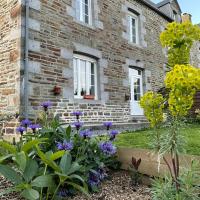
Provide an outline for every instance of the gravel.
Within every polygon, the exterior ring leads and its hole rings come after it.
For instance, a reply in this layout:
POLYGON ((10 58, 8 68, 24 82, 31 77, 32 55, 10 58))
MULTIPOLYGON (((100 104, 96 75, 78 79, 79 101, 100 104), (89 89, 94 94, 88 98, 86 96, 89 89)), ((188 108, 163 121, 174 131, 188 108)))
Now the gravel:
MULTIPOLYGON (((140 186, 136 188, 131 185, 131 180, 129 175, 128 172, 124 171, 119 171, 117 172, 113 172, 110 174, 110 178, 102 183, 100 187, 100 192, 98 193, 92 194, 90 198, 88 198, 82 195, 77 196, 70 200, 151 200, 150 192, 148 187, 144 185, 140 185, 140 186)), ((2 177, 0 177, 0 192, 1 192, 6 188, 8 188, 12 186, 11 184, 2 177)), ((22 200, 16 193, 12 193, 1 198, 0 196, 0 200, 22 200)))
MULTIPOLYGON (((131 181, 130 176, 127 172, 123 171, 117 171, 119 172, 114 172, 111 174, 111 178, 110 180, 106 180, 101 186, 101 191, 98 193, 91 196, 90 200, 151 200, 149 189, 147 186, 141 185, 140 186, 136 188, 131 185, 131 181)), ((74 198, 70 200, 88 200, 90 199, 83 196, 77 196, 74 198)))

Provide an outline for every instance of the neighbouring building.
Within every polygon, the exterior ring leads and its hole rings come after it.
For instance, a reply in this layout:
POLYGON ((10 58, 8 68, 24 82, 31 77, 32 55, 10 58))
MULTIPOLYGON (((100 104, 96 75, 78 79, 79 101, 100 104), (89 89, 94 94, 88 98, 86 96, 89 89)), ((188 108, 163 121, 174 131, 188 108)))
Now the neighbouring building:
MULTIPOLYGON (((133 120, 141 119, 143 112, 139 105, 139 101, 144 92, 150 90, 158 90, 163 84, 163 79, 165 74, 166 52, 160 45, 159 36, 168 22, 176 21, 181 22, 181 10, 177 0, 165 0, 157 4, 149 0, 25 0, 0 0, 0 107, 2 111, 18 112, 25 117, 33 115, 35 107, 39 106, 41 102, 49 100, 53 102, 53 109, 60 118, 68 122, 72 120, 71 112, 77 110, 84 111, 83 122, 88 123, 99 124, 105 121, 112 121, 117 124, 133 124, 133 120)), ((17 121, 12 121, 4 125, 4 134, 14 134, 17 121)), ((198 54, 192 54, 194 64, 198 65, 200 59, 198 54)), ((190 17, 186 13, 183 17, 190 17)))

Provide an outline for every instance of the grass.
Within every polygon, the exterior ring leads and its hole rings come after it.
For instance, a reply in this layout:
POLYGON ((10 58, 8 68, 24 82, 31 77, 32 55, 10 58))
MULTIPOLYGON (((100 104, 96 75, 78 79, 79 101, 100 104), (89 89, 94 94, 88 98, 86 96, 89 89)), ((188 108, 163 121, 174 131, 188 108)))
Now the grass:
MULTIPOLYGON (((150 142, 151 134, 153 134, 153 130, 151 129, 145 129, 147 130, 143 130, 129 133, 123 133, 119 134, 115 143, 118 147, 137 148, 149 149, 151 148, 149 144, 150 142)), ((199 155, 200 157, 200 124, 188 124, 188 125, 180 130, 184 136, 186 140, 186 153, 188 154, 195 155, 199 155)), ((166 129, 162 129, 163 132, 168 130, 166 130, 166 129)))

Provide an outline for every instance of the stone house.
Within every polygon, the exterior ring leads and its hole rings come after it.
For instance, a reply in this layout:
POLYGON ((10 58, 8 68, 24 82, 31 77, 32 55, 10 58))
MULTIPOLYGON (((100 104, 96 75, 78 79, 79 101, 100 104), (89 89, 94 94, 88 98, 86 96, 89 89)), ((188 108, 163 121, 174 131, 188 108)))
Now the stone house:
MULTIPOLYGON (((0 107, 3 112, 19 112, 22 117, 31 117, 35 107, 39 106, 41 102, 49 100, 53 102, 53 109, 60 118, 68 122, 72 120, 71 111, 80 110, 84 112, 83 121, 87 123, 99 124, 105 121, 112 121, 117 124, 133 124, 133 118, 137 122, 143 115, 143 111, 140 107, 138 101, 144 92, 150 90, 158 90, 162 85, 165 72, 166 54, 159 43, 159 36, 166 24, 175 20, 181 22, 181 10, 177 0, 165 0, 155 5, 151 0, 0 0, 0 107)), ((4 134, 14 134, 17 120, 13 120, 4 125, 4 134)), ((195 59, 199 60, 194 53, 195 59)))

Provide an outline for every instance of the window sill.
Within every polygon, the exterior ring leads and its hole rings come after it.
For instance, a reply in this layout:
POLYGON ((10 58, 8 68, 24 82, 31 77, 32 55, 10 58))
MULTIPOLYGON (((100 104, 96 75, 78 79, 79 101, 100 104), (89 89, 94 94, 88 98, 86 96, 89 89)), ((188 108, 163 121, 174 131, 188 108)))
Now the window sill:
POLYGON ((74 103, 87 104, 103 104, 103 101, 101 100, 97 100, 83 99, 74 99, 70 101, 74 103))
POLYGON ((141 48, 142 49, 147 47, 140 45, 142 44, 138 44, 128 41, 128 44, 135 47, 141 48))
POLYGON ((76 19, 73 20, 80 25, 81 25, 88 28, 95 30, 96 27, 92 25, 88 24, 87 24, 76 19))

